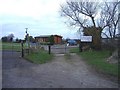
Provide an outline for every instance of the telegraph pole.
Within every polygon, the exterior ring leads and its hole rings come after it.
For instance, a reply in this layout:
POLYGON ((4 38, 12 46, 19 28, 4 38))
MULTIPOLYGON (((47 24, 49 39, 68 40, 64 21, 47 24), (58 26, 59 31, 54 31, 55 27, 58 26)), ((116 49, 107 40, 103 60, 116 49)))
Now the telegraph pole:
POLYGON ((28 46, 28 49, 30 47, 29 40, 28 28, 24 28, 26 29, 26 42, 28 46))

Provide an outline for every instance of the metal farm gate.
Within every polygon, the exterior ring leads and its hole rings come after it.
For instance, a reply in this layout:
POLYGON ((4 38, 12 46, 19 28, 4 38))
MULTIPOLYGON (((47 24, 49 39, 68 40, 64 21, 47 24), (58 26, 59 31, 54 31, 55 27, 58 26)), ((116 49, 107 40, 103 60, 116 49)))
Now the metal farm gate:
POLYGON ((64 54, 69 52, 69 48, 64 44, 65 45, 52 45, 51 48, 51 53, 56 54, 64 54))

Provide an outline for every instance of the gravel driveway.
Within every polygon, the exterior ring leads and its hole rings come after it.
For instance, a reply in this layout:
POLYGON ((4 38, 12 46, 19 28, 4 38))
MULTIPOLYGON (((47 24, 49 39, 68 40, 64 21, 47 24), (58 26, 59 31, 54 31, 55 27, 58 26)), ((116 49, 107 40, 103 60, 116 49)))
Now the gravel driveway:
POLYGON ((3 73, 3 83, 2 87, 5 88, 116 88, 118 87, 117 83, 115 83, 111 81, 104 77, 102 77, 99 75, 91 71, 87 65, 80 59, 80 57, 75 54, 72 54, 70 59, 65 59, 64 55, 56 55, 52 61, 44 64, 34 64, 27 61, 21 58, 19 52, 3 51, 3 73))

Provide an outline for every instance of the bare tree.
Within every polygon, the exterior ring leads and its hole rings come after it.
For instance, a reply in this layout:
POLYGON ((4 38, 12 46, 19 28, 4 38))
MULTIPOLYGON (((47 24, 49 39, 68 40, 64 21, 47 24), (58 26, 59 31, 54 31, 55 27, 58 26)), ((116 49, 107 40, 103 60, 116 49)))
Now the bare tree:
POLYGON ((98 4, 94 2, 78 2, 66 1, 66 5, 63 5, 61 6, 62 16, 67 16, 68 18, 73 20, 74 21, 74 25, 80 25, 80 27, 84 27, 82 28, 86 27, 86 24, 85 24, 88 20, 87 19, 90 18, 91 18, 92 22, 95 28, 96 26, 96 24, 94 19, 97 13, 97 8, 98 4), (84 17, 88 17, 86 20, 84 17))
MULTIPOLYGON (((94 45, 96 46, 99 45, 101 41, 101 34, 103 30, 107 27, 110 35, 112 39, 113 38, 114 38, 116 34, 116 31, 120 17, 120 13, 119 15, 117 8, 118 4, 120 4, 120 2, 116 1, 118 2, 105 2, 104 4, 102 3, 103 8, 100 7, 98 2, 84 2, 84 0, 80 2, 66 1, 66 4, 61 6, 62 16, 63 16, 67 17, 70 21, 70 25, 72 25, 77 26, 81 28, 82 27, 84 31, 85 31, 87 35, 93 35, 94 38, 92 39, 95 39, 93 43, 98 45, 94 45), (98 12, 100 12, 100 16, 102 17, 98 18, 97 18, 99 22, 100 23, 95 23, 98 21, 95 19, 98 14, 98 12), (90 24, 92 23, 93 25, 90 24), (101 13, 100 11, 101 9, 101 13)), ((105 32, 104 34, 108 37, 109 37, 105 32)))
POLYGON ((14 37, 14 34, 9 34, 7 37, 8 41, 12 42, 14 37))
POLYGON ((120 3, 120 2, 106 2, 105 1, 104 6, 102 9, 101 13, 101 17, 98 24, 102 29, 107 28, 108 33, 109 31, 109 37, 105 32, 104 34, 109 38, 115 38, 116 32, 117 30, 115 29, 117 29, 120 18, 120 12, 118 12, 118 6, 120 3))
POLYGON ((109 49, 111 52, 112 54, 113 50, 117 48, 117 41, 115 39, 117 32, 118 23, 120 22, 120 12, 117 10, 119 10, 118 6, 120 5, 120 0, 119 2, 117 1, 115 2, 105 2, 101 4, 104 6, 101 10, 102 10, 100 14, 101 14, 101 17, 99 21, 101 21, 97 24, 101 27, 102 27, 102 29, 106 32, 101 32, 108 38, 109 38, 107 42, 107 47, 109 47, 109 49))
POLYGON ((77 9, 74 5, 76 5, 74 4, 79 2, 68 2, 67 0, 66 5, 61 6, 62 16, 63 16, 67 17, 70 21, 70 25, 80 26, 80 27, 84 28, 85 27, 84 24, 86 21, 85 19, 81 18, 81 16, 77 9))
POLYGON ((100 43, 101 39, 100 41, 101 34, 97 29, 98 29, 96 26, 95 17, 97 13, 97 9, 98 3, 92 2, 76 2, 68 1, 67 0, 66 5, 62 5, 61 7, 62 13, 62 15, 67 17, 75 23, 73 24, 79 26, 80 29, 82 26, 83 30, 84 32, 85 30, 84 34, 89 35, 93 35, 93 43, 95 47, 100 47, 100 43), (91 26, 92 28, 95 30, 91 30, 91 26), (90 24, 92 23, 93 25, 90 24), (99 32, 100 34, 98 34, 99 32), (93 33, 95 34, 92 34, 93 33))
POLYGON ((115 38, 117 26, 118 26, 118 23, 120 19, 120 12, 118 12, 118 7, 117 9, 118 5, 119 3, 120 5, 120 2, 115 2, 111 4, 110 4, 108 8, 110 8, 108 12, 109 12, 109 14, 111 17, 111 26, 110 24, 109 29, 111 29, 112 34, 111 32, 112 36, 111 34, 112 38, 115 38), (114 8, 111 8, 112 7, 114 8))
MULTIPOLYGON (((101 23, 102 23, 103 23, 105 29, 106 26, 106 32, 109 33, 105 35, 109 38, 110 38, 108 44, 107 42, 107 47, 109 47, 110 53, 113 58, 110 60, 115 60, 114 56, 115 57, 118 57, 118 51, 116 50, 119 50, 119 47, 116 46, 119 46, 117 43, 116 39, 115 41, 116 35, 118 33, 120 34, 118 31, 117 33, 118 23, 119 25, 120 19, 120 14, 119 9, 120 1, 116 1, 114 2, 105 2, 105 4, 102 10, 102 14, 104 15, 101 15, 101 20, 102 18, 101 23), (117 54, 114 54, 115 53, 117 54)), ((99 24, 101 25, 103 25, 101 24, 99 24)))

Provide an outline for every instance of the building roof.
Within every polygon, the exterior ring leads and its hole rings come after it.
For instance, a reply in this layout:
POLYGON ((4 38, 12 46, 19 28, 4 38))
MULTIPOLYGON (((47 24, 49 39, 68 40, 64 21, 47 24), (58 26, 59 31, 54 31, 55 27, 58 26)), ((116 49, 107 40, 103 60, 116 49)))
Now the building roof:
POLYGON ((41 38, 46 37, 50 37, 52 35, 41 35, 39 36, 34 37, 37 38, 41 38))
MULTIPOLYGON (((52 35, 41 35, 39 36, 34 37, 36 38, 47 38, 51 36, 52 35)), ((58 35, 54 35, 52 36, 63 37, 59 35, 58 35)))
POLYGON ((58 35, 54 35, 54 36, 61 37, 63 36, 58 35))

